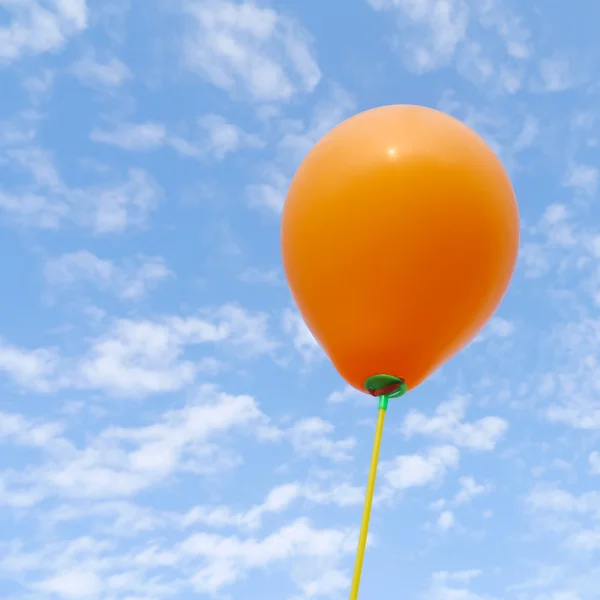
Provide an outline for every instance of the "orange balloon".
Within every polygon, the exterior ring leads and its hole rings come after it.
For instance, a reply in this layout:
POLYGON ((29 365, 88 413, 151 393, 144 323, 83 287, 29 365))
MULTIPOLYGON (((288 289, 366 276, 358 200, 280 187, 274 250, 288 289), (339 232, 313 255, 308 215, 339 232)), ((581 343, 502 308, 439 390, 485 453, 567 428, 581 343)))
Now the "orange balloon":
POLYGON ((364 392, 367 378, 384 373, 404 380, 408 390, 418 385, 475 337, 498 307, 508 287, 516 262, 519 243, 519 213, 511 183, 499 159, 481 137, 457 119, 427 107, 395 105, 377 108, 355 115, 330 131, 310 151, 293 177, 284 207, 281 226, 283 263, 290 289, 305 322, 342 377, 353 387, 364 392))

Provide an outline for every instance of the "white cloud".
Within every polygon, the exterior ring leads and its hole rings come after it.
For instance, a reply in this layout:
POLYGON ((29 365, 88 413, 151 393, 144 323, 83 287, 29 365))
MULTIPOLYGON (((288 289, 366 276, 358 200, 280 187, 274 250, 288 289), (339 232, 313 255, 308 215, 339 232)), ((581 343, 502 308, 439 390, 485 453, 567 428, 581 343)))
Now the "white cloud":
POLYGON ((264 175, 265 181, 247 185, 246 190, 249 206, 253 208, 261 209, 265 209, 269 212, 277 214, 281 214, 284 204, 290 180, 280 169, 269 166, 265 171, 264 175))
POLYGON ((207 355, 193 360, 183 354, 191 346, 207 344, 220 345, 220 352, 227 351, 242 359, 273 354, 279 344, 270 337, 268 316, 263 313, 251 313, 236 305, 225 305, 202 315, 185 318, 170 316, 154 320, 116 319, 103 335, 91 340, 89 350, 81 357, 61 356, 52 349, 25 350, 5 344, 0 347, 0 367, 20 388, 42 392, 54 392, 61 389, 98 390, 117 396, 143 397, 153 394, 177 391, 193 383, 199 373, 218 370, 221 362, 207 355))
POLYGON ((588 195, 592 195, 596 192, 598 185, 598 169, 589 165, 575 163, 571 165, 565 177, 564 184, 568 187, 572 188, 576 191, 588 195))
POLYGON ((258 137, 248 134, 234 124, 230 123, 223 117, 219 115, 211 114, 200 118, 198 122, 201 128, 204 130, 207 141, 203 143, 206 153, 220 160, 224 158, 229 154, 245 147, 254 148, 261 148, 264 144, 258 137))
MULTIPOLYGON (((545 132, 537 127, 538 118, 532 110, 521 109, 509 114, 495 102, 486 103, 483 107, 479 104, 467 102, 454 90, 448 90, 442 96, 436 107, 440 110, 456 117, 477 132, 490 146, 499 157, 511 177, 515 176, 523 167, 520 154, 527 150, 531 151, 539 149, 545 132)), ((485 82, 485 91, 490 91, 490 87, 497 83, 496 78, 485 82)), ((493 92, 493 98, 500 98, 499 93, 493 92)), ((515 90, 505 90, 515 94, 515 90)))
POLYGON ((310 501, 319 504, 331 504, 340 507, 356 506, 363 505, 365 496, 365 491, 363 487, 358 487, 344 482, 332 485, 329 489, 322 488, 324 487, 307 485, 302 487, 302 493, 305 498, 310 501))
POLYGON ((124 150, 146 152, 156 150, 163 147, 170 147, 181 155, 194 158, 214 158, 221 161, 229 154, 244 148, 259 148, 263 146, 263 142, 258 138, 245 132, 219 115, 210 114, 198 119, 199 132, 193 142, 179 136, 170 134, 164 124, 155 122, 131 123, 123 122, 111 128, 105 129, 95 128, 90 135, 90 139, 95 142, 115 146, 124 150))
POLYGON ((436 527, 443 531, 447 530, 453 527, 456 523, 455 515, 451 508, 459 509, 470 503, 474 498, 487 492, 492 489, 492 485, 484 485, 477 483, 473 477, 462 476, 458 478, 459 490, 450 501, 442 498, 430 503, 429 508, 439 513, 436 527))
POLYGON ((183 44, 185 64, 214 85, 235 95, 248 95, 251 99, 264 102, 289 100, 296 93, 311 92, 319 82, 321 74, 313 55, 310 37, 297 23, 269 8, 262 8, 251 2, 239 4, 224 0, 210 0, 202 2, 188 1, 185 12, 191 19, 183 44))
POLYGON ((598 451, 594 451, 589 454, 588 458, 590 473, 594 475, 600 475, 600 454, 598 451))
POLYGON ((576 495, 566 490, 550 485, 542 486, 540 485, 532 490, 525 498, 526 504, 532 512, 538 519, 537 524, 552 533, 561 535, 566 546, 573 551, 593 552, 600 549, 600 530, 598 526, 598 519, 600 515, 600 495, 597 491, 587 492, 576 495))
POLYGON ((454 499, 455 505, 461 505, 469 503, 474 498, 490 490, 490 486, 478 484, 473 477, 461 477, 459 480, 460 489, 454 499))
POLYGON ((356 444, 356 440, 350 437, 339 440, 331 440, 330 435, 334 429, 332 424, 316 417, 299 420, 287 433, 294 449, 297 454, 301 456, 317 456, 327 458, 335 462, 348 461, 352 459, 350 452, 353 450, 356 444))
POLYGON ((587 513, 600 514, 600 494, 597 492, 589 492, 576 496, 565 490, 554 487, 538 487, 530 492, 525 499, 527 503, 533 510, 545 510, 560 513, 560 512, 585 514, 587 513))
MULTIPOLYGON (((337 569, 330 569, 310 578, 303 576, 298 582, 302 596, 302 600, 316 598, 332 598, 339 597, 340 593, 345 592, 350 586, 351 581, 345 573, 337 569)), ((291 600, 300 600, 298 598, 291 600)))
POLYGON ((88 251, 83 250, 66 254, 47 260, 44 269, 44 274, 48 283, 56 287, 71 287, 76 283, 87 282, 103 290, 109 291, 126 300, 135 300, 144 296, 161 281, 172 274, 161 257, 152 257, 138 256, 132 261, 127 261, 121 266, 117 266, 112 261, 100 258, 88 251))
POLYGON ((531 53, 529 32, 520 18, 510 12, 504 3, 492 1, 476 3, 460 0, 366 0, 375 11, 393 13, 397 18, 400 34, 393 36, 392 46, 402 49, 401 55, 407 67, 418 73, 424 73, 453 64, 459 73, 478 84, 483 84, 489 89, 490 85, 503 92, 513 93, 521 87, 523 78, 521 63, 529 58, 531 53), (502 44, 503 51, 492 45, 496 40, 502 44))
POLYGON ((268 514, 281 512, 285 510, 302 495, 302 487, 298 484, 292 483, 279 486, 271 490, 262 504, 253 507, 243 512, 234 512, 227 506, 210 507, 206 506, 196 506, 185 514, 181 519, 183 524, 187 527, 198 523, 211 527, 221 528, 227 526, 234 526, 240 528, 254 530, 260 527, 263 517, 268 514))
POLYGON ((324 589, 338 591, 348 586, 348 580, 339 567, 342 561, 354 552, 357 534, 353 528, 318 528, 306 519, 296 519, 261 537, 246 537, 198 532, 170 543, 153 540, 125 550, 112 543, 82 536, 69 542, 52 542, 40 543, 30 549, 17 542, 5 545, 0 563, 0 572, 10 580, 22 582, 32 591, 59 594, 66 600, 76 600, 101 596, 117 600, 136 598, 162 598, 183 593, 218 594, 255 571, 264 571, 288 573, 292 564, 292 577, 305 597, 317 597, 324 589), (300 577, 299 566, 308 569, 309 577, 300 577))
MULTIPOLYGON (((87 357, 80 360, 77 367, 75 384, 84 389, 100 389, 113 394, 129 396, 141 396, 178 390, 192 383, 203 365, 181 358, 184 346, 194 342, 194 336, 188 332, 182 332, 172 323, 159 323, 144 321, 121 320, 115 324, 105 336, 95 341, 87 357)), ((205 341, 200 334, 195 336, 199 342, 205 341)), ((210 324, 203 324, 209 330, 210 324)))
POLYGON ((15 191, 7 192, 0 187, 0 213, 4 212, 6 216, 20 225, 46 229, 56 229, 69 222, 91 230, 97 234, 120 233, 131 227, 144 227, 150 213, 156 209, 162 197, 162 190, 145 170, 130 169, 125 180, 112 182, 105 175, 103 184, 79 188, 70 188, 63 181, 55 167, 49 153, 33 146, 8 151, 9 164, 20 174, 28 174, 32 181, 26 186, 16 187, 15 191))
POLYGON ((454 446, 440 446, 431 448, 422 454, 402 455, 391 461, 386 461, 381 464, 381 472, 384 483, 381 493, 381 498, 385 499, 410 488, 419 487, 439 483, 445 476, 448 470, 457 468, 460 457, 459 451, 454 446))
POLYGON ((74 191, 69 197, 72 207, 73 219, 80 224, 91 228, 95 233, 102 234, 123 232, 130 227, 142 227, 146 225, 149 214, 157 208, 162 195, 162 191, 146 171, 131 169, 126 181, 115 186, 106 186, 74 191))
POLYGON ((110 53, 99 58, 95 52, 90 51, 72 65, 72 73, 83 85, 102 90, 109 90, 118 88, 123 85, 126 81, 132 77, 130 70, 120 59, 110 53))
POLYGON ((250 207, 255 208, 279 215, 282 211, 289 185, 293 174, 309 150, 320 138, 354 112, 355 106, 354 98, 339 85, 331 85, 325 98, 316 105, 310 117, 305 122, 297 120, 284 120, 280 122, 282 133, 274 158, 262 168, 262 183, 251 183, 246 186, 246 193, 250 207))
POLYGON ((261 527, 265 516, 284 512, 290 508, 293 502, 303 499, 318 504, 335 505, 339 507, 356 506, 361 505, 364 501, 364 489, 343 482, 335 484, 328 488, 315 484, 288 483, 277 486, 269 492, 262 503, 240 512, 232 511, 227 505, 213 506, 195 506, 179 519, 184 526, 190 527, 196 524, 200 524, 213 528, 235 527, 244 530, 256 530, 261 527))
POLYGON ((352 553, 355 549, 356 538, 354 530, 338 530, 331 528, 320 530, 316 529, 305 519, 299 519, 283 527, 263 539, 241 539, 235 536, 227 537, 202 533, 191 536, 182 543, 179 550, 185 556, 206 563, 197 569, 192 581, 197 593, 214 593, 236 581, 250 570, 265 567, 270 564, 272 568, 283 561, 292 559, 296 561, 306 558, 327 563, 340 560, 344 555, 352 553))
POLYGON ((438 528, 442 531, 447 531, 452 528, 455 524, 455 518, 453 513, 449 510, 445 510, 440 514, 438 518, 437 523, 438 528))
POLYGON ((327 96, 316 105, 310 117, 306 123, 298 121, 290 121, 284 122, 284 133, 278 144, 279 151, 285 154, 291 166, 296 168, 314 144, 328 132, 347 118, 355 111, 356 105, 354 97, 339 85, 331 85, 328 90, 327 96))
POLYGON ((268 335, 268 317, 263 313, 252 314, 235 305, 225 305, 205 318, 191 317, 187 318, 171 317, 155 321, 118 320, 108 333, 95 341, 87 357, 78 362, 75 385, 84 389, 101 389, 113 394, 137 396, 179 390, 195 381, 197 373, 208 367, 214 366, 214 361, 184 359, 182 354, 186 346, 210 343, 223 345, 244 356, 254 356, 271 353, 278 346, 268 335))
POLYGON ((419 411, 411 410, 405 418, 402 427, 402 431, 405 436, 424 435, 433 437, 443 441, 450 442, 458 446, 481 451, 492 451, 508 429, 508 424, 504 419, 493 416, 484 417, 471 423, 467 423, 463 421, 468 403, 468 398, 464 396, 457 396, 451 400, 439 404, 435 411, 435 415, 429 418, 419 411))
POLYGON ((59 362, 59 355, 54 349, 38 349, 30 351, 22 349, 1 341, 0 346, 0 371, 8 375, 20 387, 34 391, 45 392, 54 390, 53 376, 59 362))
POLYGON ((54 165, 51 154, 39 148, 31 146, 7 150, 6 156, 21 172, 30 174, 34 183, 42 188, 46 188, 56 192, 63 189, 64 185, 54 165))
POLYGON ((368 0, 370 5, 377 11, 396 11, 403 25, 403 19, 422 28, 418 40, 414 38, 405 41, 404 46, 408 58, 407 62, 418 72, 427 71, 448 63, 453 57, 459 44, 465 39, 469 17, 469 11, 466 3, 460 0, 452 0, 445 2, 437 2, 433 0, 368 0))
POLYGON ((30 193, 12 194, 5 193, 0 190, 0 210, 6 213, 19 224, 27 225, 45 229, 52 229, 57 228, 68 212, 67 206, 61 201, 53 202, 40 195, 30 193))
POLYGON ((532 52, 531 34, 521 18, 512 13, 505 3, 490 1, 474 4, 479 12, 481 25, 485 28, 489 28, 495 31, 499 37, 504 43, 507 55, 516 59, 526 59, 530 57, 532 52))
POLYGON ((111 537, 134 538, 139 534, 147 534, 165 527, 171 527, 180 523, 169 513, 143 507, 127 500, 97 500, 90 503, 85 501, 81 503, 67 500, 42 513, 47 526, 55 527, 64 523, 74 523, 86 520, 93 521, 99 533, 111 537))
MULTIPOLYGON (((529 228, 529 240, 523 244, 520 256, 526 269, 525 275, 529 278, 539 278, 551 272, 562 279, 566 275, 578 275, 581 283, 581 291, 585 292, 594 286, 595 273, 590 269, 596 262, 596 230, 589 225, 585 216, 579 211, 577 206, 582 200, 578 199, 575 204, 551 203, 547 205, 537 223, 529 228)), ((570 163, 562 184, 575 190, 578 196, 592 196, 597 185, 597 175, 595 169, 579 163, 570 163)))
POLYGON ((550 261, 545 247, 538 243, 525 242, 521 247, 519 251, 519 256, 525 268, 525 278, 539 278, 547 274, 551 267, 550 261))
POLYGON ((62 431, 58 424, 35 424, 14 415, 0 415, 0 438, 12 438, 14 443, 37 447, 51 452, 52 459, 21 474, 15 474, 5 485, 5 492, 23 491, 31 493, 33 501, 57 495, 69 498, 87 498, 104 499, 128 497, 150 487, 159 485, 172 475, 191 472, 197 475, 215 473, 237 466, 243 461, 243 457, 218 443, 220 437, 230 432, 249 434, 262 441, 277 440, 280 436, 277 429, 273 428, 252 397, 228 395, 211 386, 200 386, 195 398, 191 399, 183 408, 165 412, 156 423, 138 428, 128 427, 109 427, 93 438, 86 447, 80 450, 61 435, 62 431))
POLYGON ((98 129, 94 129, 90 135, 90 139, 95 142, 113 145, 125 150, 132 150, 143 151, 154 150, 165 144, 167 137, 167 132, 165 126, 158 123, 146 122, 137 124, 129 123, 122 123, 112 130, 98 129))
MULTIPOLYGON (((327 402, 331 404, 339 404, 344 403, 350 401, 354 401, 358 403, 362 401, 364 402, 367 397, 362 393, 350 386, 346 386, 346 387, 339 391, 335 391, 330 394, 327 399, 327 402)), ((368 398, 370 400, 372 398, 368 398)))
POLYGON ((27 108, 14 115, 0 120, 0 148, 9 148, 25 144, 32 143, 35 138, 41 118, 41 114, 35 109, 27 108))
POLYGON ((29 95, 31 103, 36 106, 38 104, 43 100, 48 98, 53 88, 55 80, 55 73, 49 69, 44 69, 38 75, 34 75, 24 78, 22 85, 29 95))
POLYGON ((473 341, 473 343, 478 343, 495 338, 507 338, 513 335, 515 331, 515 327, 513 323, 503 318, 495 316, 488 323, 484 329, 473 341))
POLYGON ((527 115, 520 131, 514 143, 513 147, 516 152, 519 152, 532 147, 533 143, 538 137, 540 133, 540 125, 538 119, 530 115, 527 115))
POLYGON ((577 550, 582 550, 588 552, 593 552, 600 549, 600 530, 596 529, 594 530, 589 530, 579 531, 572 534, 567 541, 567 545, 571 548, 577 550))
POLYGON ((597 374, 598 356, 598 341, 600 337, 600 321, 586 316, 584 311, 583 315, 558 326, 552 332, 551 339, 559 339, 561 344, 556 347, 555 359, 559 361, 558 365, 544 374, 547 383, 539 393, 539 397, 547 403, 543 414, 552 422, 565 424, 577 429, 594 430, 600 428, 600 403, 597 398, 600 385, 597 374))
POLYGON ((541 84, 545 92, 561 92, 570 88, 575 84, 577 79, 574 72, 574 66, 571 61, 564 58, 550 58, 541 60, 539 68, 541 84))
POLYGON ((432 575, 430 587, 424 595, 427 600, 495 600, 494 597, 487 595, 481 595, 469 589, 470 585, 474 580, 482 575, 481 571, 477 569, 450 572, 448 571, 441 571, 437 572, 432 575))
POLYGON ((4 442, 8 441, 13 444, 20 446, 36 447, 50 449, 50 446, 60 445, 64 427, 62 424, 54 422, 37 423, 26 418, 23 415, 0 412, 0 439, 4 442))
POLYGON ((283 314, 282 321, 282 326, 285 333, 291 336, 294 347, 306 363, 310 363, 320 359, 324 356, 320 347, 312 334, 297 311, 290 309, 286 309, 283 314))
POLYGON ((338 566, 345 557, 353 552, 356 541, 356 531, 345 528, 317 528, 305 519, 297 519, 280 527, 264 537, 228 536, 199 532, 177 542, 160 545, 159 540, 137 545, 126 552, 112 544, 89 537, 81 537, 67 543, 55 542, 38 544, 33 550, 23 549, 21 544, 14 543, 4 549, 0 570, 11 579, 24 579, 31 590, 61 593, 65 599, 84 598, 95 592, 114 599, 137 598, 162 598, 191 591, 190 587, 197 593, 217 594, 254 571, 263 570, 287 572, 292 564, 292 578, 306 597, 317 597, 322 589, 337 590, 347 587, 348 581, 338 566), (305 574, 300 576, 301 564, 305 574))
POLYGON ((3 7, 11 18, 6 26, 0 27, 0 63, 9 64, 29 55, 37 55, 42 53, 60 50, 70 39, 86 29, 88 17, 86 0, 54 0, 50 3, 33 0, 4 0, 3 7))
POLYGON ((262 284, 273 285, 281 285, 283 282, 280 272, 276 269, 270 269, 266 270, 255 268, 248 268, 239 275, 239 280, 250 285, 258 285, 262 284))
POLYGON ((95 572, 91 571, 82 571, 78 572, 67 572, 59 573, 35 586, 38 590, 44 593, 55 594, 67 600, 76 600, 92 598, 97 598, 101 592, 103 587, 101 580, 95 572))
MULTIPOLYGON (((319 505, 333 505, 341 508, 361 505, 364 501, 364 488, 353 486, 343 481, 327 483, 317 480, 305 483, 292 482, 278 485, 269 491, 262 502, 247 509, 236 510, 226 504, 196 505, 182 513, 170 510, 160 510, 143 507, 128 499, 119 499, 121 492, 117 491, 112 495, 118 499, 110 499, 110 492, 103 495, 109 499, 97 499, 92 503, 74 503, 68 492, 66 502, 44 513, 45 523, 54 525, 92 519, 103 523, 97 530, 108 536, 122 538, 133 538, 140 533, 146 535, 163 531, 194 531, 200 528, 218 530, 234 528, 244 533, 255 532, 267 526, 269 516, 282 515, 293 508, 294 503, 304 501, 319 505)), ((248 428, 256 427, 254 434, 261 440, 282 440, 278 429, 271 427, 263 417, 257 421, 248 421, 248 428)), ((30 506, 40 501, 44 495, 38 493, 26 504, 6 501, 2 503, 8 506, 30 506)), ((186 464, 177 464, 173 470, 186 469, 186 464)), ((21 436, 16 440, 26 445, 30 443, 21 436)), ((23 419, 17 415, 6 415, 10 419, 23 419)), ((224 467, 236 466, 231 459, 224 467)), ((35 431, 36 427, 29 424, 27 431, 35 431)), ((56 441, 57 445, 65 441, 59 437, 56 441)), ((240 434, 245 426, 241 425, 239 429, 240 434)), ((229 436, 231 431, 222 432, 229 436)), ((202 474, 195 472, 194 477, 202 474)))

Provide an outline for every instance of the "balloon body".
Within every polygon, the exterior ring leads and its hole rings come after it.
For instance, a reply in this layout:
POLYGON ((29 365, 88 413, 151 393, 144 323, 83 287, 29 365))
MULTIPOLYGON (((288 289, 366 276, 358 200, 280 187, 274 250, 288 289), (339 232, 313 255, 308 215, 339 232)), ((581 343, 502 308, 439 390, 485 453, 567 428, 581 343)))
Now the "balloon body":
POLYGON ((342 377, 362 392, 367 378, 382 373, 402 378, 411 390, 473 339, 497 309, 509 285, 519 250, 519 213, 511 183, 499 159, 481 137, 457 119, 432 109, 405 104, 372 109, 346 120, 323 137, 308 153, 292 180, 283 210, 281 229, 283 263, 290 290, 305 322, 342 377))

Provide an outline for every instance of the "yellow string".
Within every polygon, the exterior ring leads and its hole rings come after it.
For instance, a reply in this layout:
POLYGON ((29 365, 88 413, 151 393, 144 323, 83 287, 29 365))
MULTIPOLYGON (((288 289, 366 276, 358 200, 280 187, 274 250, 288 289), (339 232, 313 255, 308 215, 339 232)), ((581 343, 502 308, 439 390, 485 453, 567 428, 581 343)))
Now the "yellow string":
POLYGON ((376 477, 386 409, 380 407, 379 409, 371 460, 360 532, 350 595, 350 600, 357 600, 367 539, 372 504, 376 477))

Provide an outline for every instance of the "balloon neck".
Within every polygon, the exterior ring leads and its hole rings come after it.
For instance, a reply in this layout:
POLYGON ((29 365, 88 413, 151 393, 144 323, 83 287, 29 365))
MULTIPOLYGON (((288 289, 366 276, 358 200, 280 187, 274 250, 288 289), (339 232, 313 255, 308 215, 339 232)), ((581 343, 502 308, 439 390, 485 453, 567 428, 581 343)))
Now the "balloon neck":
POLYGON ((387 409, 387 405, 389 398, 396 398, 405 394, 407 390, 406 382, 401 378, 384 374, 379 374, 367 378, 364 385, 367 392, 373 396, 379 397, 379 408, 387 409))

